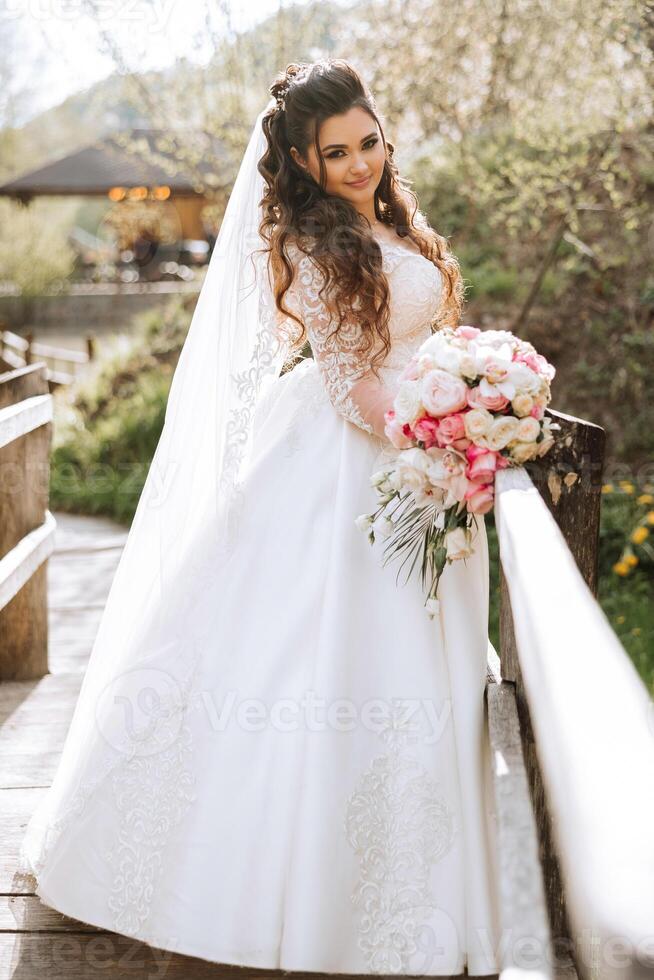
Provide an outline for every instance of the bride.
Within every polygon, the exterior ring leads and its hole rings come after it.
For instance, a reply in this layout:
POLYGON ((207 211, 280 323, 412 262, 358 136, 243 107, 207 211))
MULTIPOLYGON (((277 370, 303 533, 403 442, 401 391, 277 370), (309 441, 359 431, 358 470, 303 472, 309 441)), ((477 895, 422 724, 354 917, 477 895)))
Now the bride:
POLYGON ((171 387, 163 429, 105 608, 54 782, 27 826, 20 853, 43 903, 78 920, 135 938, 153 946, 222 963, 288 970, 360 974, 483 975, 498 973, 499 918, 484 690, 488 644, 488 550, 483 516, 478 519, 471 558, 446 565, 440 584, 440 616, 428 616, 417 576, 402 583, 354 523, 375 504, 370 476, 393 449, 384 432, 384 414, 392 405, 397 378, 412 351, 443 323, 458 323, 462 292, 458 262, 426 220, 396 166, 371 94, 348 62, 333 60, 289 65, 269 87, 273 98, 258 116, 238 174, 171 387), (313 356, 301 356, 308 339, 313 356))

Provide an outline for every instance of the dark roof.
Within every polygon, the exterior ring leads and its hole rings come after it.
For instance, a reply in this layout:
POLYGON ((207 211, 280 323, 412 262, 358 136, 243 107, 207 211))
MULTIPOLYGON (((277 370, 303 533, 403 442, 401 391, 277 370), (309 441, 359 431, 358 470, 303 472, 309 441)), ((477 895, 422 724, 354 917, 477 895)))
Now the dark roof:
POLYGON ((137 128, 107 137, 0 186, 0 195, 27 198, 37 195, 105 195, 110 188, 116 186, 130 187, 168 185, 173 194, 195 195, 204 193, 203 182, 197 182, 188 176, 193 168, 210 186, 215 184, 216 162, 224 159, 225 155, 217 139, 203 133, 189 133, 137 128), (200 161, 194 168, 185 167, 185 151, 190 148, 200 161), (125 142, 135 144, 129 153, 125 146, 125 142))

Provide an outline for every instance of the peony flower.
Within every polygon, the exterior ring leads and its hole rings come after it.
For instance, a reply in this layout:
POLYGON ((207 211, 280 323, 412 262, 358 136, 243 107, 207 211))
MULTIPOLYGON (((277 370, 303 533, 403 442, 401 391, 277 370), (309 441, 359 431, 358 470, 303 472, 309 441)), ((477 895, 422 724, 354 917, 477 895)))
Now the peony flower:
POLYGON ((515 437, 518 441, 526 443, 535 442, 539 435, 541 430, 540 422, 533 417, 529 415, 520 419, 518 426, 517 433, 515 437))
POLYGON ((466 433, 464 421, 464 417, 462 413, 454 413, 441 419, 436 432, 435 437, 439 447, 443 447, 451 445, 454 441, 464 438, 466 433))
POLYGON ((441 417, 464 409, 467 404, 467 396, 468 388, 462 380, 441 369, 435 369, 428 372, 422 380, 422 400, 427 411, 434 417, 441 417))
POLYGON ((486 448, 493 450, 498 451, 507 446, 509 442, 516 438, 519 422, 520 421, 513 416, 508 415, 495 418, 487 432, 480 442, 486 448))
POLYGON ((537 453, 537 444, 534 442, 529 443, 525 442, 519 442, 511 448, 511 456, 516 463, 521 464, 536 457, 537 453))
POLYGON ((495 417, 486 409, 480 408, 478 409, 473 409, 463 414, 465 432, 468 438, 474 442, 487 432, 495 417))
POLYGON ((395 417, 398 422, 404 423, 413 424, 422 412, 422 403, 421 396, 422 382, 419 380, 405 380, 400 383, 394 402, 395 417))
POLYGON ((513 412, 516 416, 521 417, 529 415, 533 407, 534 403, 532 396, 527 393, 518 393, 511 402, 513 412))

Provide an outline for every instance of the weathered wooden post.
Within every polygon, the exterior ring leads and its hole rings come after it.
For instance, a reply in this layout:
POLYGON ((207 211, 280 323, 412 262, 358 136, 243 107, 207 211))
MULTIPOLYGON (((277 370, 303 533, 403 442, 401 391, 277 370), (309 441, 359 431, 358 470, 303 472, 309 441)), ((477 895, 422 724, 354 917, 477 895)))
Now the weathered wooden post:
POLYGON ((0 375, 0 680, 19 680, 37 678, 47 673, 47 619, 46 560, 53 548, 55 522, 48 509, 49 483, 49 463, 52 433, 52 398, 49 394, 45 363, 39 362, 0 375))
MULTIPOLYGON (((562 428, 556 432, 556 446, 543 458, 527 462, 524 467, 557 523, 584 579, 593 593, 597 594, 601 491, 605 446, 605 432, 599 425, 548 409, 547 415, 562 428)), ((536 746, 516 648, 508 585, 500 566, 500 649, 502 679, 514 683, 523 750, 540 845, 540 856, 553 941, 571 942, 569 923, 565 907, 560 871, 554 848, 552 827, 536 750, 536 746)))

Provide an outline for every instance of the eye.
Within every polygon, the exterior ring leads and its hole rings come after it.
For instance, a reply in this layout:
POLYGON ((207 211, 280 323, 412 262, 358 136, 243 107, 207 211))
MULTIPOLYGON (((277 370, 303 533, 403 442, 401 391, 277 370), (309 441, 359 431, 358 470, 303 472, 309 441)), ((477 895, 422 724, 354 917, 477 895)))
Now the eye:
MULTIPOLYGON (((375 136, 368 140, 364 144, 364 149, 371 149, 378 141, 378 137, 375 136)), ((327 155, 327 159, 333 159, 337 158, 337 154, 343 153, 343 150, 336 150, 331 153, 327 155)))

